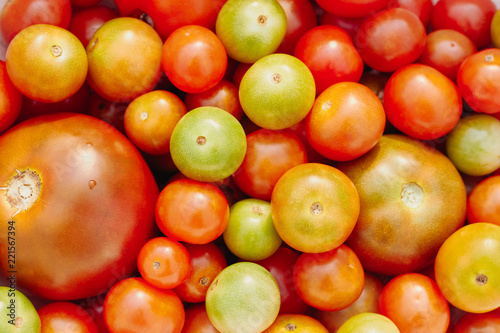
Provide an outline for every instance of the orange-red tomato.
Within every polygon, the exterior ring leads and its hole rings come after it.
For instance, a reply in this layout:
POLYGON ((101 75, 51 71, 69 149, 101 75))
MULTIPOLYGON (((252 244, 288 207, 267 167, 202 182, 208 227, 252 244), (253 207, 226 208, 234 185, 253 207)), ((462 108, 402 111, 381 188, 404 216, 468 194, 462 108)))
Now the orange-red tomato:
POLYGON ((273 323, 273 324, 263 331, 263 333, 287 333, 291 331, 299 333, 328 333, 329 331, 317 320, 307 315, 299 314, 280 314, 273 323))
POLYGON ((478 183, 472 190, 467 200, 467 220, 469 223, 486 222, 500 225, 500 175, 496 175, 487 178, 478 183))
POLYGON ((41 333, 62 333, 69 332, 92 333, 98 333, 97 327, 89 313, 84 309, 78 305, 68 302, 54 302, 43 306, 37 310, 41 321, 41 333))
POLYGON ((478 314, 472 313, 467 313, 462 316, 456 323, 454 328, 453 333, 496 333, 500 331, 500 314, 492 312, 487 313, 478 314))
POLYGON ((182 330, 182 333, 197 333, 201 332, 206 333, 219 333, 219 331, 214 327, 209 318, 204 303, 187 307, 185 315, 185 323, 182 330))
POLYGON ((118 17, 118 13, 113 9, 109 7, 100 5, 90 7, 81 9, 74 12, 69 23, 68 30, 74 34, 81 42, 84 47, 86 48, 90 40, 99 27, 106 22, 110 20, 118 17))
POLYGON ((384 8, 387 4, 389 0, 344 0, 338 1, 320 0, 316 0, 317 4, 326 11, 334 14, 339 16, 348 17, 364 17, 372 14, 384 8))
POLYGON ((0 61, 0 133, 1 133, 8 129, 15 122, 19 115, 21 111, 22 103, 22 95, 15 87, 12 83, 7 73, 5 63, 4 61, 0 61))

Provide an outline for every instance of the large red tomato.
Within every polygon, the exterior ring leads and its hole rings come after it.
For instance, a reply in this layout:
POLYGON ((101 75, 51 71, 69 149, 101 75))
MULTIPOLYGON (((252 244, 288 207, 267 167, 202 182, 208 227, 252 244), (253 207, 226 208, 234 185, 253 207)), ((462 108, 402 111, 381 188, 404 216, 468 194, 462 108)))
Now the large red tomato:
POLYGON ((17 286, 48 299, 65 300, 83 298, 103 293, 120 279, 136 271, 136 259, 141 247, 155 232, 154 210, 158 189, 150 170, 137 150, 123 135, 106 123, 86 115, 67 113, 56 113, 30 119, 12 128, 0 137, 0 184, 2 189, 0 197, 0 228, 6 232, 0 232, 0 262, 3 275, 15 269, 17 286), (15 257, 15 262, 8 261, 7 243, 15 257))

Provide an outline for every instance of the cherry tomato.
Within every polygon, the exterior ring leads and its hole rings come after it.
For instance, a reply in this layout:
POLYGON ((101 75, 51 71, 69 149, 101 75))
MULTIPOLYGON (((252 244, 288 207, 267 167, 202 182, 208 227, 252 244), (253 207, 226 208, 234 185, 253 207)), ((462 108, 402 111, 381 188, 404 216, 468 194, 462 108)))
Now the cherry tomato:
POLYGON ((491 24, 491 36, 493 45, 498 48, 500 45, 500 10, 497 10, 494 15, 491 24))
POLYGON ((188 179, 180 179, 170 183, 161 191, 156 204, 156 221, 161 231, 170 238, 194 244, 205 244, 214 240, 222 234, 227 224, 229 217, 229 206, 227 200, 221 190, 211 184, 203 183, 188 179))
POLYGON ((74 34, 81 42, 84 47, 86 48, 90 40, 99 27, 106 22, 110 20, 118 17, 118 13, 109 7, 100 5, 93 6, 75 11, 72 15, 69 23, 68 30, 74 34))
POLYGON ((186 309, 185 318, 185 323, 181 333, 197 333, 201 332, 206 333, 219 333, 219 331, 214 327, 209 318, 206 309, 204 302, 203 304, 193 305, 186 309))
POLYGON ((329 251, 315 254, 311 253, 305 253, 301 254, 296 263, 293 270, 293 281, 298 294, 305 302, 317 309, 329 311, 334 311, 343 309, 352 304, 361 294, 363 290, 364 280, 364 272, 360 262, 354 251, 342 243, 339 247, 329 251))
POLYGON ((9 77, 7 72, 5 62, 0 60, 0 134, 12 126, 18 117, 21 111, 22 106, 23 98, 21 94, 15 87, 9 77))
POLYGON ((500 225, 500 175, 496 175, 487 178, 483 180, 473 188, 467 200, 467 220, 469 223, 486 222, 500 225))
POLYGON ((73 303, 67 302, 54 302, 43 306, 37 310, 41 321, 41 333, 61 333, 70 332, 93 333, 98 333, 97 328, 90 314, 81 307, 73 303))
POLYGON ((184 324, 185 318, 185 311, 182 303, 178 296, 171 290, 161 289, 155 287, 147 283, 144 279, 135 277, 122 280, 114 285, 106 295, 104 306, 104 313, 106 324, 110 332, 118 333, 133 332, 143 332, 158 333, 165 332, 180 333, 184 324))
POLYGON ((337 333, 400 333, 400 332, 396 325, 388 318, 382 315, 373 313, 363 313, 354 316, 345 322, 337 331, 337 333))
POLYGON ((313 318, 309 316, 301 314, 280 314, 276 319, 271 326, 266 329, 263 333, 286 333, 291 331, 299 333, 301 332, 306 333, 308 332, 313 333, 327 333, 329 332, 320 322, 313 318))
POLYGON ((357 17, 353 18, 340 16, 324 11, 320 17, 320 25, 332 25, 340 28, 346 32, 350 36, 353 42, 355 40, 356 34, 362 24, 367 17, 357 17))
POLYGON ((387 3, 387 8, 403 8, 409 10, 419 17, 425 27, 428 27, 432 17, 432 13, 434 5, 434 2, 431 0, 389 0, 388 5, 387 3))
POLYGON ((348 0, 334 1, 334 2, 327 0, 316 0, 317 4, 326 11, 334 14, 339 16, 348 17, 364 17, 373 14, 387 6, 388 0, 348 0))
POLYGON ((36 309, 28 297, 27 297, 20 291, 15 289, 15 281, 9 280, 7 286, 0 286, 0 313, 4 319, 0 323, 0 329, 5 333, 31 332, 36 333, 41 333, 41 321, 36 309))
POLYGON ((472 313, 467 313, 458 320, 454 328, 453 333, 472 333, 476 332, 487 333, 494 333, 500 331, 500 314, 491 312, 489 313, 478 314, 472 313))

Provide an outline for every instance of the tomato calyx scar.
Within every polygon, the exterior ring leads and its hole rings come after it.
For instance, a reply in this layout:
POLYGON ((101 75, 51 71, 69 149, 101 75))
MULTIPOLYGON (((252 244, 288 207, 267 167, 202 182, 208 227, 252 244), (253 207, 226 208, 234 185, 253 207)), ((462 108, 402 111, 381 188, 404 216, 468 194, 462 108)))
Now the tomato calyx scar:
POLYGON ((413 182, 411 182, 404 185, 401 192, 401 199, 405 205, 411 208, 418 208, 423 201, 424 195, 423 189, 417 184, 413 182))
POLYGON ((292 331, 296 330, 297 326, 296 325, 292 323, 288 323, 285 327, 286 330, 288 331, 292 331))
POLYGON ((16 211, 12 216, 13 217, 20 213, 22 210, 27 211, 37 200, 40 194, 42 185, 40 177, 37 172, 28 169, 21 171, 16 169, 16 174, 10 178, 6 186, 0 187, 0 190, 6 190, 5 196, 7 201, 16 211))

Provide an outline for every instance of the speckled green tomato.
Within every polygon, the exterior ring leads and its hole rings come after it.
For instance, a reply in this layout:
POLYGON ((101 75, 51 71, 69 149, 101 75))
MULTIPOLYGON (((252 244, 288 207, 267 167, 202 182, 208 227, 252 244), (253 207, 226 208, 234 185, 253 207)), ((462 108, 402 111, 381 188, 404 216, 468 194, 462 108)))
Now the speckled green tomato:
POLYGON ((247 262, 239 262, 231 265, 224 269, 214 280, 208 289, 205 303, 210 322, 222 333, 260 333, 270 326, 278 316, 280 305, 280 291, 275 279, 267 270, 258 264, 247 262))
POLYGON ((1 317, 0 324, 0 331, 3 333, 37 333, 41 332, 41 320, 35 308, 29 299, 19 291, 15 289, 15 279, 14 277, 12 287, 2 286, 0 288, 0 313, 1 317))
POLYGON ((400 332, 396 325, 388 318, 382 315, 374 313, 362 313, 352 317, 345 322, 337 331, 337 333, 400 333, 400 332))
POLYGON ((276 51, 285 36, 287 24, 287 15, 277 0, 229 0, 223 6, 218 15, 216 22, 216 34, 222 42, 229 56, 238 61, 244 63, 253 63, 259 59, 276 51))
POLYGON ((199 107, 187 113, 179 120, 172 133, 170 141, 170 151, 173 162, 182 174, 194 180, 205 182, 215 182, 228 177, 236 171, 243 161, 246 151, 246 136, 242 126, 236 118, 227 112, 217 107, 199 107))
POLYGON ((446 153, 457 169, 468 175, 475 176, 487 175, 500 167, 500 121, 492 116, 483 114, 474 114, 461 119, 455 128, 449 134, 446 143, 446 153))
POLYGON ((296 124, 305 118, 313 106, 316 95, 316 90, 314 78, 311 72, 303 62, 292 56, 285 54, 273 54, 264 57, 253 64, 244 75, 240 84, 239 93, 240 102, 245 113, 251 121, 263 128, 276 130, 287 128, 296 124))
POLYGON ((496 48, 500 48, 500 9, 498 9, 493 17, 491 24, 491 36, 493 44, 496 48))
POLYGON ((272 220, 270 203, 259 199, 250 198, 244 199, 234 204, 231 208, 229 220, 228 224, 223 234, 224 241, 230 251, 242 260, 255 261, 262 260, 270 256, 276 252, 281 245, 282 241, 275 228, 272 220))

